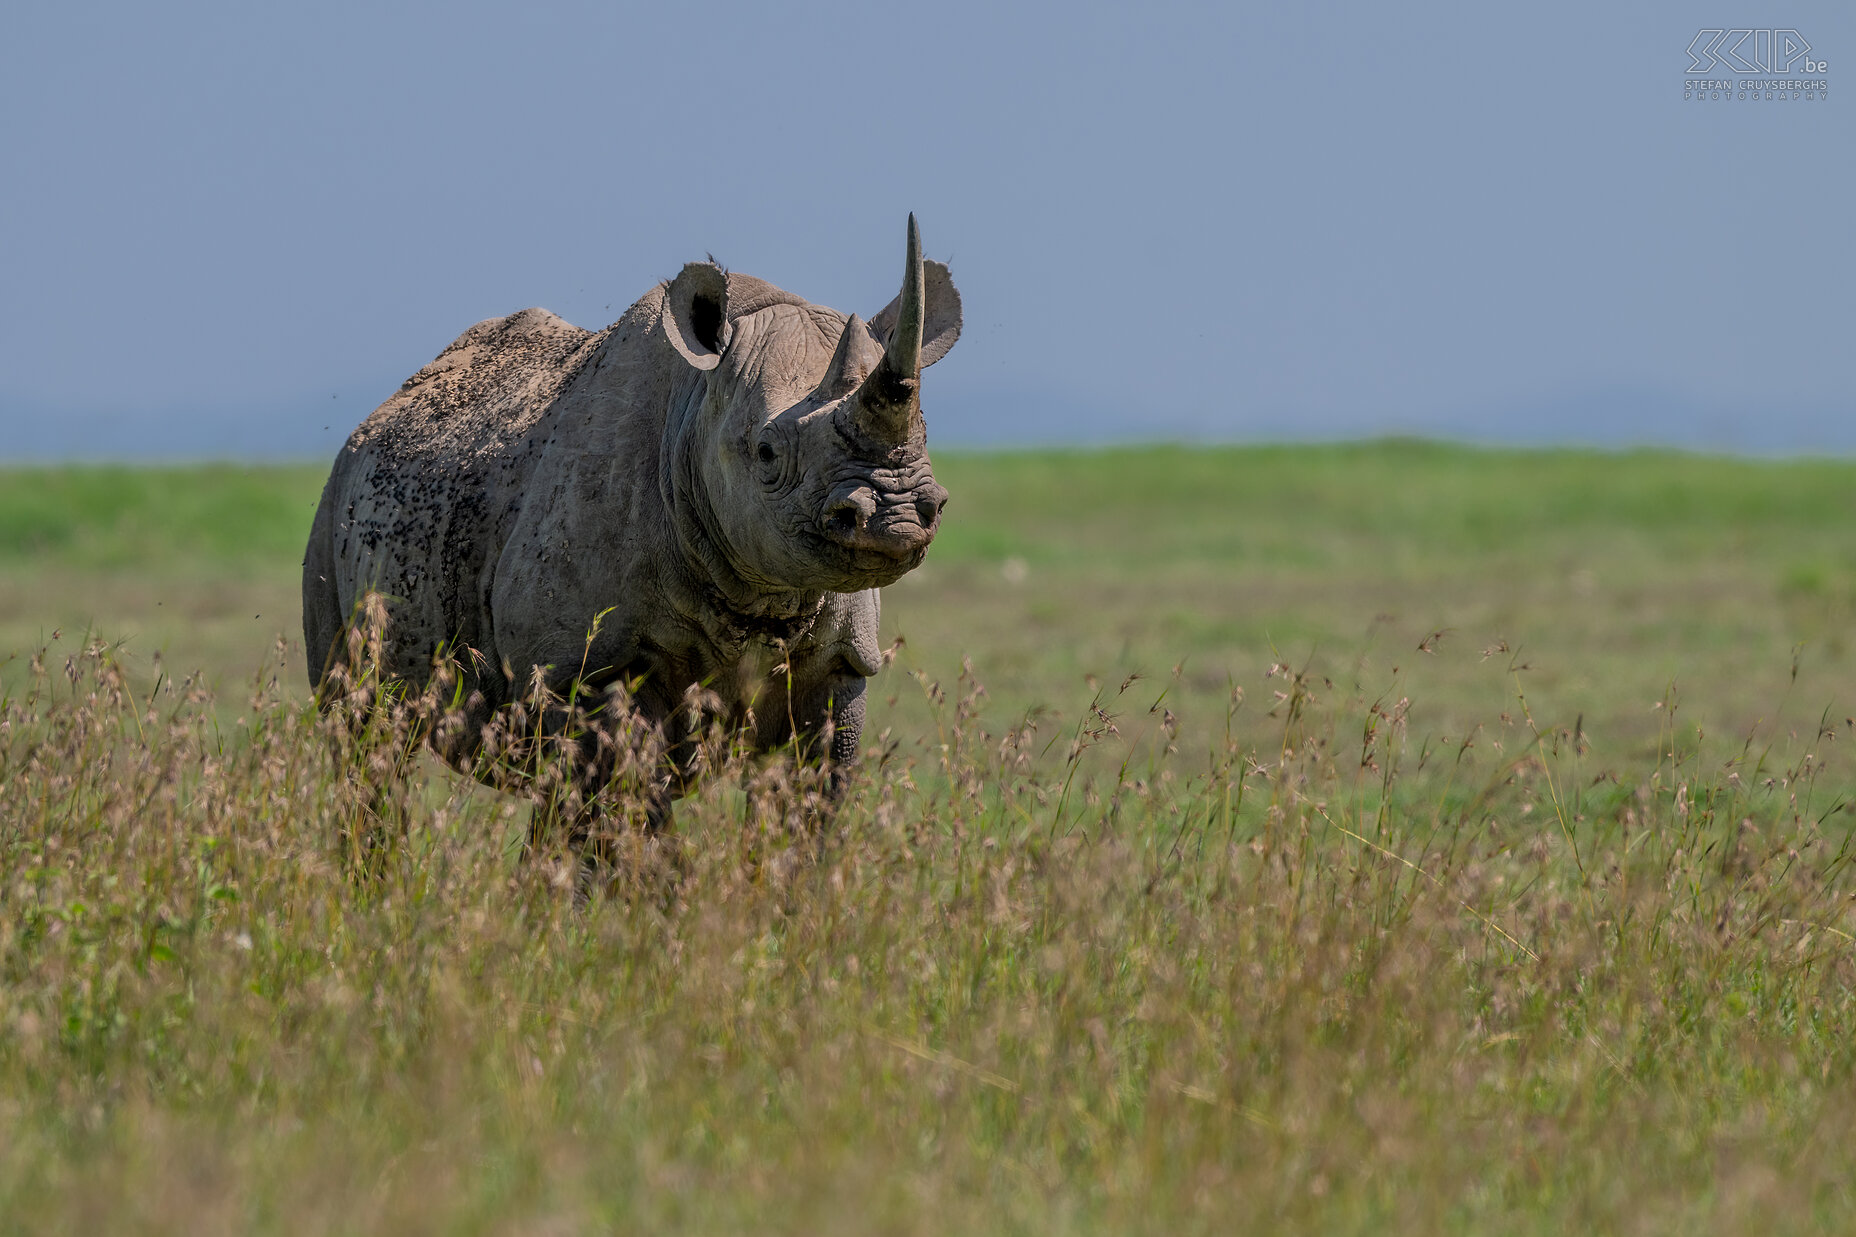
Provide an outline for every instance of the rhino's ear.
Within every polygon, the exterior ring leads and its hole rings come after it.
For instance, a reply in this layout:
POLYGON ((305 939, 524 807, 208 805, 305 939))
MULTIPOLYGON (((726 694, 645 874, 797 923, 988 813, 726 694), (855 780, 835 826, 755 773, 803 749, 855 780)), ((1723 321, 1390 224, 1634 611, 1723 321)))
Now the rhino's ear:
POLYGON ((670 344, 696 369, 705 370, 715 369, 726 341, 727 323, 727 275, 713 262, 687 263, 667 289, 663 327, 670 344))
MULTIPOLYGON (((920 365, 925 367, 940 359, 949 351, 959 337, 962 324, 962 310, 960 298, 946 264, 930 259, 923 262, 924 288, 924 320, 920 365)), ((870 327, 879 341, 886 345, 899 316, 900 299, 900 294, 870 322, 870 327)))

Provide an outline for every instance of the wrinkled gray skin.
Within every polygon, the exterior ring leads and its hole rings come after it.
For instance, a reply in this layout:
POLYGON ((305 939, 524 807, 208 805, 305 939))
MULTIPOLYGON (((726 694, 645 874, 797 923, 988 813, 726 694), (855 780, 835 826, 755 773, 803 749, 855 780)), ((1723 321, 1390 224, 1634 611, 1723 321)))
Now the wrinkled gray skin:
POLYGON ((304 623, 310 680, 319 686, 345 647, 345 629, 369 589, 388 597, 385 668, 392 676, 423 683, 441 642, 479 668, 467 676, 474 729, 445 758, 468 767, 477 725, 526 690, 534 666, 561 692, 585 665, 592 684, 638 680, 634 705, 665 732, 673 759, 659 783, 650 819, 661 824, 683 784, 674 760, 689 727, 681 705, 693 684, 715 692, 727 725, 748 726, 762 750, 832 732, 829 760, 848 763, 858 752, 866 678, 878 670, 878 591, 922 562, 948 496, 932 477, 919 400, 919 369, 944 355, 960 333, 960 303, 944 265, 923 261, 912 216, 902 294, 869 324, 709 263, 695 263, 646 294, 611 327, 590 333, 537 308, 475 325, 357 428, 337 458, 312 527, 304 567, 304 623), (594 617, 610 608, 590 646, 594 617))

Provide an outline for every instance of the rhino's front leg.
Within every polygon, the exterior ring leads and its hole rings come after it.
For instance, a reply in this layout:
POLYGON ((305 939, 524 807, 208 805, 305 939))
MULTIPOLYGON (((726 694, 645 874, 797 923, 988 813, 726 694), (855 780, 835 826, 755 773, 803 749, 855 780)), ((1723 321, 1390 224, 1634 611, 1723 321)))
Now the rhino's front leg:
POLYGON ((867 679, 859 675, 848 675, 841 681, 841 691, 832 698, 831 712, 833 732, 829 759, 833 766, 834 782, 857 761, 865 718, 867 679))
POLYGON ((805 691, 795 691, 793 721, 797 728, 797 747, 802 758, 824 761, 828 767, 834 795, 840 793, 858 756, 866 709, 867 678, 842 665, 805 691), (829 745, 822 742, 829 733, 829 745))
POLYGON ((526 852, 531 859, 557 850, 575 863, 576 900, 583 902, 594 889, 614 890, 621 884, 663 884, 674 892, 679 860, 675 840, 668 836, 673 802, 688 782, 687 765, 697 746, 678 724, 682 718, 614 693, 588 717, 560 709, 544 711, 541 731, 554 736, 570 725, 579 731, 576 742, 555 751, 569 759, 565 777, 534 803, 526 852))

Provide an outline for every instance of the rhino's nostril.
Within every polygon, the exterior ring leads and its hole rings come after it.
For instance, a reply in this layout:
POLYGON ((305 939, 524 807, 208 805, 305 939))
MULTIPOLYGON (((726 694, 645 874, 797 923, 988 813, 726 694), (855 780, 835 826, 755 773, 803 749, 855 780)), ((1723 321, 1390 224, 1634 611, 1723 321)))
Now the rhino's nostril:
POLYGON ((919 521, 923 528, 932 528, 939 516, 941 509, 944 505, 944 501, 938 502, 931 499, 921 499, 915 504, 919 521))
POLYGON ((866 484, 842 488, 828 497, 824 512, 824 527, 828 536, 841 541, 848 541, 860 537, 877 511, 878 504, 875 496, 866 484))

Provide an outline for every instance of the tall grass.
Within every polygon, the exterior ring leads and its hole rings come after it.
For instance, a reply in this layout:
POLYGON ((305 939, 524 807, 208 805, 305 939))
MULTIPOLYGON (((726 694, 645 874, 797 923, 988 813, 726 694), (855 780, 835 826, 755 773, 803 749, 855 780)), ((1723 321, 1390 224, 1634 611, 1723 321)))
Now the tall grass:
POLYGON ((1507 711, 1447 744, 1415 732, 1395 682, 1356 693, 1284 665, 1231 688, 1223 732, 1182 734, 1163 681, 1107 682, 1065 710, 994 721, 974 674, 918 684, 934 724, 920 742, 878 734, 841 802, 822 812, 803 770, 720 752, 699 792, 679 804, 671 875, 578 904, 557 857, 520 855, 528 807, 422 761, 381 768, 382 745, 350 743, 262 672, 231 724, 197 680, 143 684, 96 641, 0 669, 0 1225, 18 1232, 1323 1232, 1813 1231, 1856 1222, 1852 881, 1836 739, 1848 726, 1721 749, 1679 724, 1673 697, 1653 760, 1593 749, 1581 726, 1536 719, 1517 668, 1507 711), (353 825, 385 778, 405 781, 406 832, 377 863, 357 865, 353 825), (1261 712, 1272 730, 1264 745, 1230 738, 1261 712))

